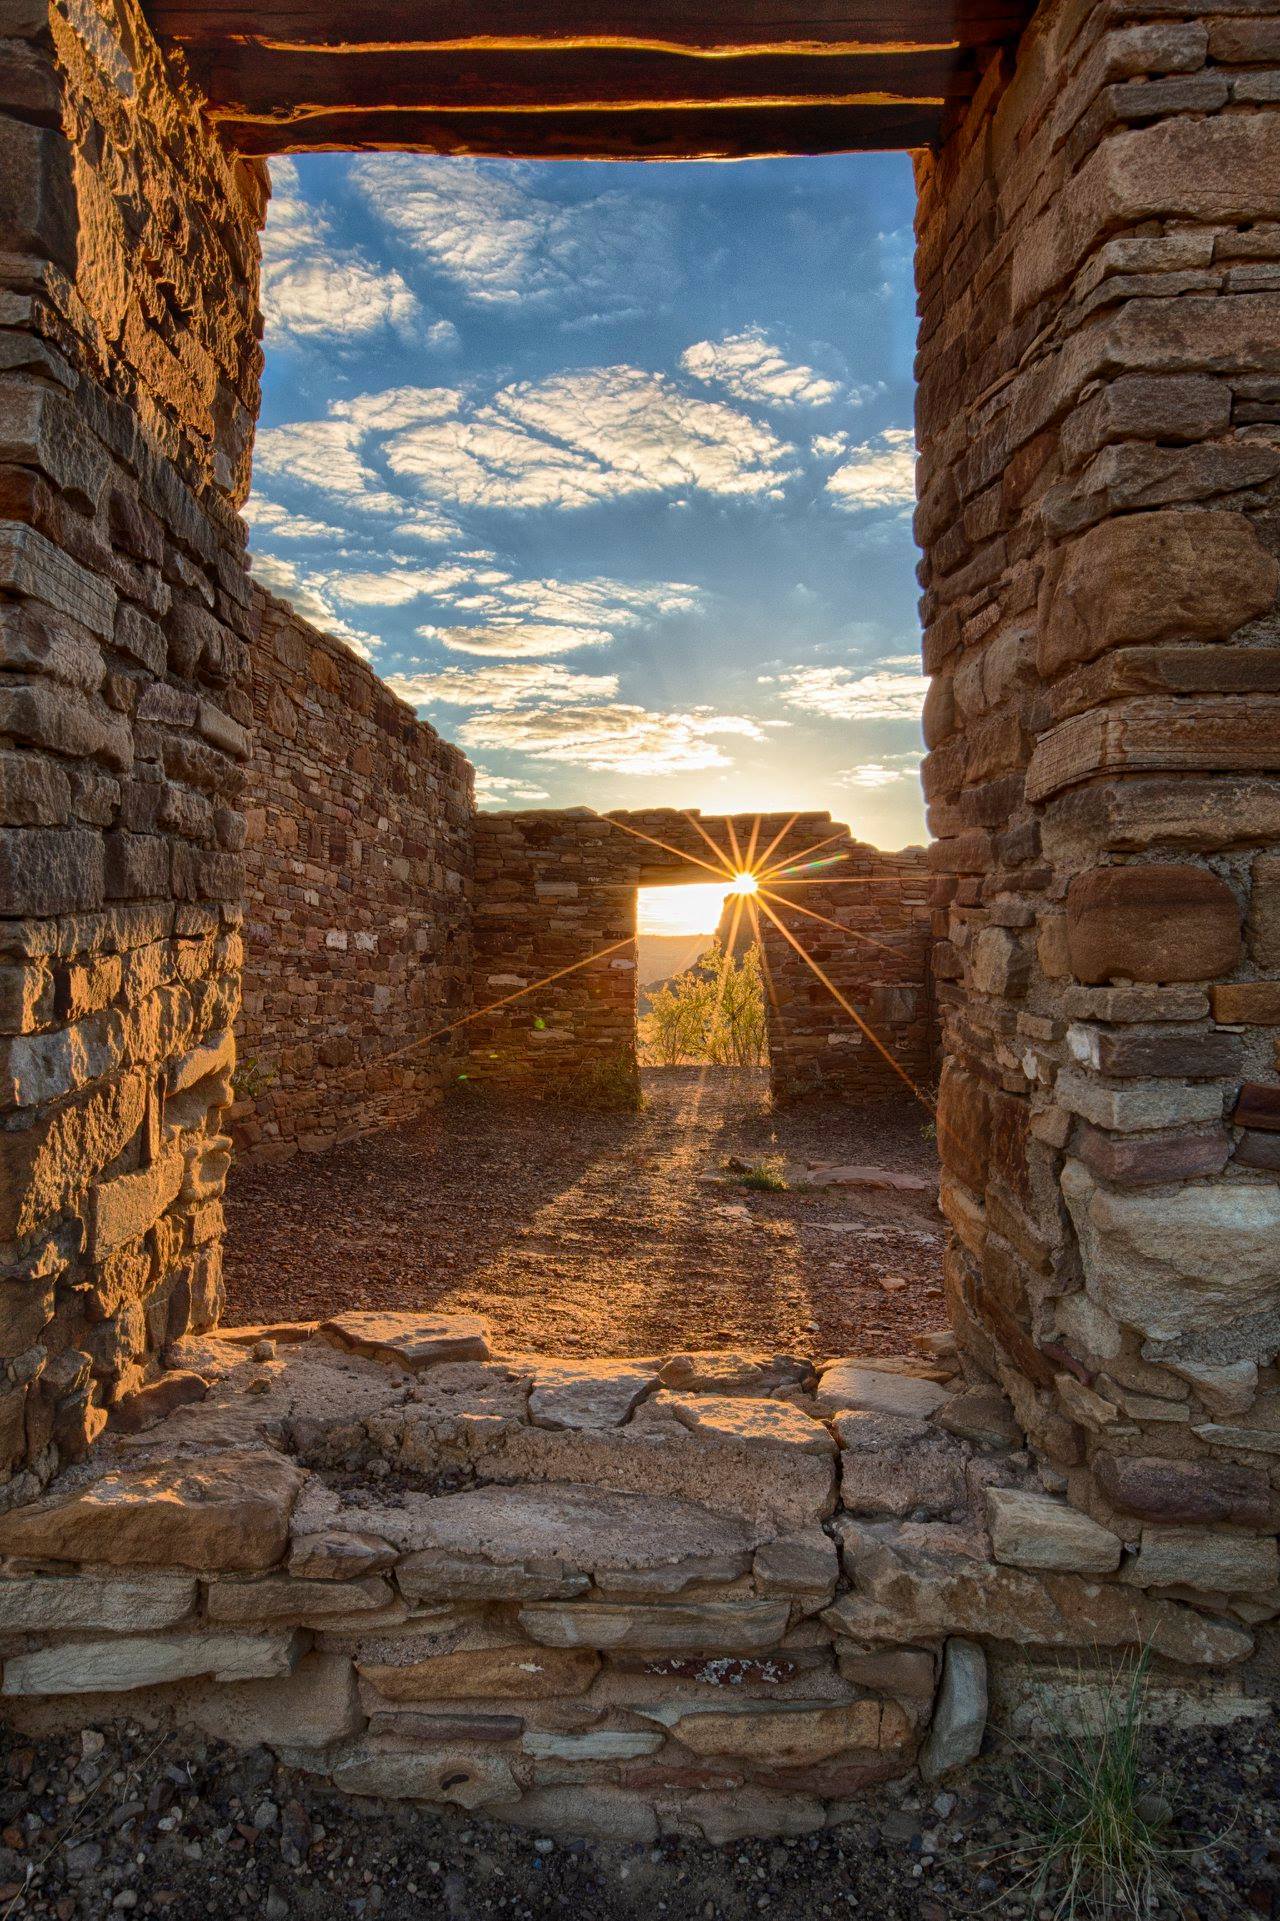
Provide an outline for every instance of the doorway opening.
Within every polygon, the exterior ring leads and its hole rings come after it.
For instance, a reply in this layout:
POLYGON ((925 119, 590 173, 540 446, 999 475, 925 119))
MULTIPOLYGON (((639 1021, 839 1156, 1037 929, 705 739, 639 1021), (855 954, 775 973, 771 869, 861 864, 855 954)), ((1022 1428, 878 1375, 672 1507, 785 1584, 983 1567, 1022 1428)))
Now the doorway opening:
POLYGON ((769 1002, 755 899, 759 883, 747 872, 729 881, 640 888, 637 899, 636 1030, 638 1059, 643 1072, 693 1066, 765 1076, 769 1065, 769 1002))

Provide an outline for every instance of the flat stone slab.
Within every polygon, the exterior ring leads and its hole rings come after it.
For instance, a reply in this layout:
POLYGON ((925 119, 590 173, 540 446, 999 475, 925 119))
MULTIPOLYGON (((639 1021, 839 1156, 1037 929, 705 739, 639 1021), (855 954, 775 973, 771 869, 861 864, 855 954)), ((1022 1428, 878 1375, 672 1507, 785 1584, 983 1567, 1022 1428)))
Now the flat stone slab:
POLYGON ((842 1360, 833 1363, 823 1370, 816 1396, 818 1408, 833 1413, 850 1410, 920 1419, 927 1419, 949 1399, 948 1392, 939 1382, 910 1375, 869 1367, 854 1361, 842 1360))
POLYGON ((581 1696, 591 1686, 600 1668, 599 1654, 587 1647, 534 1646, 527 1643, 449 1651, 402 1663, 361 1659, 356 1663, 361 1676, 383 1699, 398 1702, 484 1699, 513 1700, 581 1696))
POLYGON ((656 1720, 675 1734, 683 1745, 699 1756, 745 1760, 759 1766, 815 1766, 850 1752, 900 1747, 910 1740, 911 1724, 898 1703, 868 1698, 841 1703, 805 1701, 773 1703, 749 1700, 718 1702, 713 1706, 682 1702, 637 1706, 634 1711, 643 1718, 656 1720))
POLYGON ((290 1513, 305 1476, 293 1462, 264 1448, 229 1450, 192 1460, 128 1463, 0 1517, 0 1554, 37 1560, 99 1563, 119 1567, 179 1567, 202 1571, 257 1571, 282 1561, 287 1545, 290 1513))
POLYGON ((320 1323, 319 1335, 351 1351, 381 1360, 398 1362, 410 1371, 444 1362, 488 1360, 491 1352, 487 1325, 480 1317, 467 1314, 447 1316, 365 1310, 345 1313, 320 1323))
POLYGON ((62 1631, 138 1633, 174 1627, 194 1612, 198 1587, 194 1577, 160 1574, 139 1577, 98 1575, 81 1571, 74 1575, 20 1576, 0 1580, 0 1633, 44 1633, 62 1631))
POLYGON ((570 1485, 491 1486, 447 1496, 410 1498, 407 1525, 415 1546, 397 1570, 401 1591, 415 1599, 467 1597, 533 1598, 615 1581, 641 1592, 674 1593, 694 1580, 729 1580, 747 1572, 758 1533, 740 1518, 676 1499, 570 1485))
POLYGON ((601 1361, 547 1361, 539 1359, 532 1366, 533 1384, 528 1403, 529 1418, 535 1424, 546 1428, 577 1431, 619 1427, 628 1420, 640 1400, 657 1385, 657 1372, 621 1362, 601 1361))
POLYGON ((937 1177, 922 1176, 902 1170, 892 1170, 869 1164, 790 1164, 786 1170, 787 1184, 795 1190, 836 1187, 937 1194, 937 1177))
POLYGON ((994 1558, 1002 1564, 1033 1569, 1053 1569, 1081 1573, 1111 1573, 1119 1567, 1123 1546, 1118 1536, 1060 1500, 1047 1495, 1007 1488, 991 1487, 986 1490, 986 1504, 994 1558))
POLYGON ((532 1603, 520 1609, 519 1623, 535 1642, 554 1648, 624 1649, 651 1652, 753 1653, 776 1646, 788 1628, 789 1608, 785 1602, 714 1601, 662 1606, 631 1606, 588 1602, 532 1603))
POLYGON ((2 1694, 19 1696, 122 1692, 206 1675, 225 1682, 285 1676, 291 1672, 300 1652, 299 1638, 293 1634, 253 1635, 214 1631, 142 1637, 113 1636, 103 1640, 63 1643, 5 1659, 2 1694))

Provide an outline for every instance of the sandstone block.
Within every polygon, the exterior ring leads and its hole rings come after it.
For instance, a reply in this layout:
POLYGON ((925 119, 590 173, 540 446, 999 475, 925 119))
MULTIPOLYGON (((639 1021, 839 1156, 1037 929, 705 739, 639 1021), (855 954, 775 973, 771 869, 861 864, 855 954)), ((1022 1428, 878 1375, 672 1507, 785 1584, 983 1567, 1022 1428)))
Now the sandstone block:
POLYGON ((1208 1423, 1191 1428, 1197 1438, 1212 1445, 1254 1453, 1280 1455, 1280 1430, 1267 1427, 1216 1423, 1208 1423))
POLYGON ((1166 1025, 1151 1029, 1116 1029, 1073 1023, 1067 1034, 1068 1049, 1074 1059, 1095 1072, 1115 1078, 1128 1079, 1154 1075, 1194 1079, 1237 1077, 1242 1070, 1243 1050, 1240 1036, 1210 1029, 1166 1025))
POLYGON ((1173 1373, 1190 1384, 1198 1398, 1210 1412, 1216 1415, 1227 1415, 1245 1412, 1252 1404, 1257 1394, 1258 1380, 1258 1363, 1247 1361, 1215 1365, 1172 1359, 1167 1364, 1173 1373))
POLYGON ((921 1420, 931 1415, 948 1400, 948 1390, 934 1381, 883 1371, 850 1360, 834 1362, 823 1370, 816 1398, 819 1408, 832 1413, 851 1411, 921 1420))
POLYGON ((985 1732, 988 1712, 987 1666, 985 1653, 977 1643, 955 1636, 947 1642, 944 1652, 942 1676, 929 1733, 918 1760, 923 1779, 930 1781, 978 1757, 985 1732))
POLYGON ((1221 1521, 1247 1527, 1265 1526, 1271 1507, 1270 1491, 1264 1479, 1246 1469, 1233 1465, 1098 1453, 1092 1463, 1099 1489, 1118 1512, 1152 1522, 1201 1524, 1221 1521))
POLYGON ((580 1696, 589 1689, 600 1667, 599 1655, 591 1648, 534 1646, 526 1642, 505 1646, 443 1653, 400 1665, 362 1660, 357 1663, 361 1676, 385 1699, 401 1702, 480 1699, 539 1699, 580 1696))
POLYGON ((754 1765, 785 1768, 817 1765, 852 1751, 902 1747, 910 1738, 910 1722, 897 1702, 865 1699, 841 1705, 800 1701, 784 1703, 732 1702, 706 1709, 684 1703, 661 1703, 635 1709, 646 1718, 658 1719, 687 1748, 700 1757, 743 1760, 754 1765))
POLYGON ((1248 922, 1249 952, 1259 967, 1270 970, 1280 970, 1280 855, 1258 855, 1252 864, 1251 875, 1252 882, 1248 922))
POLYGON ((105 1577, 83 1572, 70 1577, 16 1576, 0 1582, 0 1632, 45 1634, 66 1631, 113 1632, 136 1634, 174 1627, 193 1613, 198 1593, 193 1578, 160 1574, 141 1578, 105 1577))
POLYGON ((394 1591, 388 1581, 377 1576, 341 1581, 314 1581, 282 1575, 259 1580, 210 1582, 207 1589, 207 1613, 210 1621, 238 1625, 256 1625, 263 1622, 298 1621, 324 1621, 327 1616, 354 1616, 388 1607, 394 1599, 394 1591))
POLYGON ((6 1658, 1 1692, 8 1695, 56 1695, 121 1692, 208 1675, 220 1680, 231 1681, 288 1675, 300 1654, 297 1636, 192 1632, 145 1637, 118 1635, 99 1641, 69 1642, 6 1658))
POLYGON ((542 1729, 527 1729, 521 1739, 521 1751, 536 1759, 578 1762, 614 1762, 638 1758, 656 1752, 663 1744, 662 1734, 640 1730, 600 1728, 579 1733, 542 1729))
POLYGON ((1209 989, 1214 1020, 1230 1024, 1280 1026, 1280 981, 1254 981, 1216 984, 1209 989))
POLYGON ((347 1582, 394 1565, 397 1558, 396 1550, 380 1537, 343 1529, 333 1529, 326 1531, 292 1535, 288 1567, 289 1575, 306 1580, 347 1582))
POLYGON ((620 1426, 627 1420, 642 1397, 657 1385, 657 1373, 615 1362, 538 1361, 529 1400, 529 1417, 535 1424, 554 1429, 577 1430, 620 1426))
POLYGON ((199 1727, 205 1733, 241 1749, 265 1746, 317 1752, 357 1734, 363 1725, 352 1662, 346 1657, 312 1652, 304 1656, 288 1676, 217 1684, 200 1683, 184 1690, 178 1717, 199 1727))
POLYGON ((507 1760, 495 1754, 479 1754, 464 1748, 429 1751, 418 1748, 401 1748, 375 1736, 332 1767, 333 1783, 346 1793, 447 1804, 473 1809, 518 1800, 519 1789, 507 1760))
POLYGON ((1033 1573, 972 1559, 957 1551, 953 1529, 839 1521, 843 1560, 855 1589, 822 1615, 827 1626, 861 1644, 929 1640, 952 1635, 1004 1639, 1025 1646, 1150 1648, 1184 1665, 1215 1666, 1243 1658, 1253 1647, 1250 1635, 1234 1627, 1210 1621, 1172 1601, 1154 1601, 1122 1586, 1062 1572, 1033 1573))
POLYGON ((230 1449, 196 1460, 113 1468, 74 1490, 54 1494, 0 1516, 0 1553, 38 1560, 95 1562, 121 1567, 162 1566, 247 1572, 271 1567, 284 1557, 291 1508, 304 1477, 292 1462, 265 1450, 230 1449))
POLYGON ((1180 863, 1097 868, 1072 880, 1067 897, 1067 932, 1072 969, 1080 981, 1103 982, 1113 978, 1147 981, 1201 980, 1232 971, 1240 955, 1240 909, 1231 888, 1211 870, 1180 863))
POLYGON ((1198 1587, 1211 1592, 1244 1593, 1265 1591, 1280 1585, 1280 1551, 1275 1540, 1184 1526, 1144 1526, 1138 1552, 1127 1561, 1121 1578, 1137 1587, 1198 1587))
POLYGON ((1033 1569, 1057 1569, 1078 1573, 1112 1573, 1119 1565, 1122 1552, 1119 1538, 1087 1517, 1050 1496, 1008 1488, 987 1487, 986 1504, 994 1558, 1002 1564, 1033 1569))
POLYGON ((1161 1185, 1221 1173, 1231 1153, 1230 1137, 1222 1125, 1117 1137, 1083 1120, 1075 1131, 1071 1151, 1095 1176, 1115 1186, 1161 1185))
POLYGON ((909 1514, 944 1515, 963 1505, 966 1498, 966 1450, 924 1419, 857 1411, 836 1415, 835 1426, 841 1445, 841 1505, 852 1512, 903 1517, 909 1514))
POLYGON ((1090 1073, 1074 1068, 1060 1068, 1055 1085, 1055 1095, 1062 1108, 1101 1129, 1118 1134, 1141 1133, 1222 1122, 1225 1091, 1211 1084, 1199 1085, 1171 1079, 1137 1080, 1116 1087, 1090 1073))
POLYGON ((936 1662, 933 1654, 924 1650, 908 1649, 865 1651, 845 1642, 838 1642, 836 1648, 838 1670, 843 1678, 857 1685, 883 1694, 915 1700, 933 1700, 936 1662))
POLYGON ((174 1150, 138 1172, 119 1175, 94 1189, 92 1205, 91 1258, 101 1262, 115 1249, 140 1239, 175 1201, 183 1185, 184 1163, 181 1153, 174 1150))
POLYGON ((1280 567, 1261 545, 1250 523, 1237 513, 1172 509, 1110 518, 1068 546, 1052 592, 1039 643, 1039 670, 1049 676, 1072 662, 1091 659, 1110 648, 1172 637, 1195 640, 1221 640, 1272 606, 1280 586, 1280 567))
POLYGON ((0 827, 0 913, 9 916, 61 914, 98 907, 104 898, 104 860, 102 836, 83 828, 0 827))
POLYGON ((1007 1396, 998 1388, 990 1386, 971 1386, 954 1393, 933 1417, 935 1425, 951 1435, 989 1447, 1016 1447, 1022 1444, 1024 1436, 1007 1396))
POLYGON ((834 1596, 839 1570, 838 1554, 834 1543, 821 1528, 815 1527, 792 1534, 780 1536, 758 1547, 751 1568, 757 1590, 764 1597, 789 1598, 807 1609, 828 1605, 834 1596))
POLYGON ((1157 1339, 1170 1339, 1192 1330, 1219 1328, 1268 1303, 1280 1281, 1280 1195, 1270 1186, 1239 1183, 1194 1183, 1171 1193, 1112 1191, 1099 1186, 1079 1161, 1067 1161, 1060 1182, 1080 1243, 1087 1291, 1118 1321, 1157 1339))
POLYGON ((683 1653, 738 1654, 759 1652, 777 1645, 788 1626, 789 1608, 783 1601, 727 1601, 656 1606, 585 1603, 530 1603, 519 1610, 520 1625, 539 1645, 562 1649, 588 1649, 683 1653))
POLYGON ((488 1360, 490 1351, 485 1323, 474 1315, 439 1316, 373 1311, 352 1311, 333 1318, 321 1324, 320 1335, 338 1345, 376 1359, 394 1361, 412 1370, 442 1362, 488 1360))
POLYGON ((1245 1082, 1241 1087, 1232 1112, 1232 1118, 1236 1126, 1257 1130, 1264 1133, 1280 1133, 1280 1087, 1267 1083, 1245 1082))

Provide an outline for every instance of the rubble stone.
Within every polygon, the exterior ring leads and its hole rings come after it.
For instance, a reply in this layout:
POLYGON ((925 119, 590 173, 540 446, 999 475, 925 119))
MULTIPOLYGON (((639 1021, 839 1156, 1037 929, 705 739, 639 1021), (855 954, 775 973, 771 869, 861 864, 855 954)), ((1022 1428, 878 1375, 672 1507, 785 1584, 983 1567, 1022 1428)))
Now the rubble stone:
POLYGON ((1110 1573, 1119 1566, 1122 1546, 1118 1537, 1063 1502, 1033 1492, 989 1486, 985 1494, 994 1558, 1003 1564, 1027 1568, 1048 1568, 1080 1573, 1110 1573))

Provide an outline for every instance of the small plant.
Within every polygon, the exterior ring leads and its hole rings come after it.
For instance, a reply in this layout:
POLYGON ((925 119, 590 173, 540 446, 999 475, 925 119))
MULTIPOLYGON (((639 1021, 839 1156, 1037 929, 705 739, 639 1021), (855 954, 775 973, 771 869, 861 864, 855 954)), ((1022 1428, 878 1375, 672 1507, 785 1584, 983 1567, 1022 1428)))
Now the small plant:
POLYGON ((277 1080, 276 1070, 266 1066, 255 1056, 239 1058, 233 1072, 232 1081, 233 1091, 237 1101, 254 1101, 277 1080))
POLYGON ((574 1103, 592 1107, 635 1112, 641 1109, 643 1101, 635 1056, 628 1049, 618 1049, 587 1062, 564 1084, 564 1096, 574 1103))
POLYGON ((1164 1778, 1149 1779, 1142 1755, 1143 1714, 1150 1655, 1146 1648, 1136 1662, 1116 1669, 1092 1705, 1093 1690, 1082 1671, 1077 1674, 1078 1698, 1086 1703, 1080 1720, 1059 1713, 1042 1748, 1019 1748, 1022 1761, 1013 1784, 1033 1837, 1030 1844, 1032 1909, 1052 1914, 1055 1921, 1142 1921, 1173 1893, 1168 1864, 1173 1853, 1168 1830, 1174 1814, 1164 1778))
POLYGON ((748 1163, 735 1162, 730 1164, 730 1173, 737 1185, 753 1190, 767 1192, 789 1192, 789 1184, 785 1176, 784 1163, 779 1155, 748 1163))

